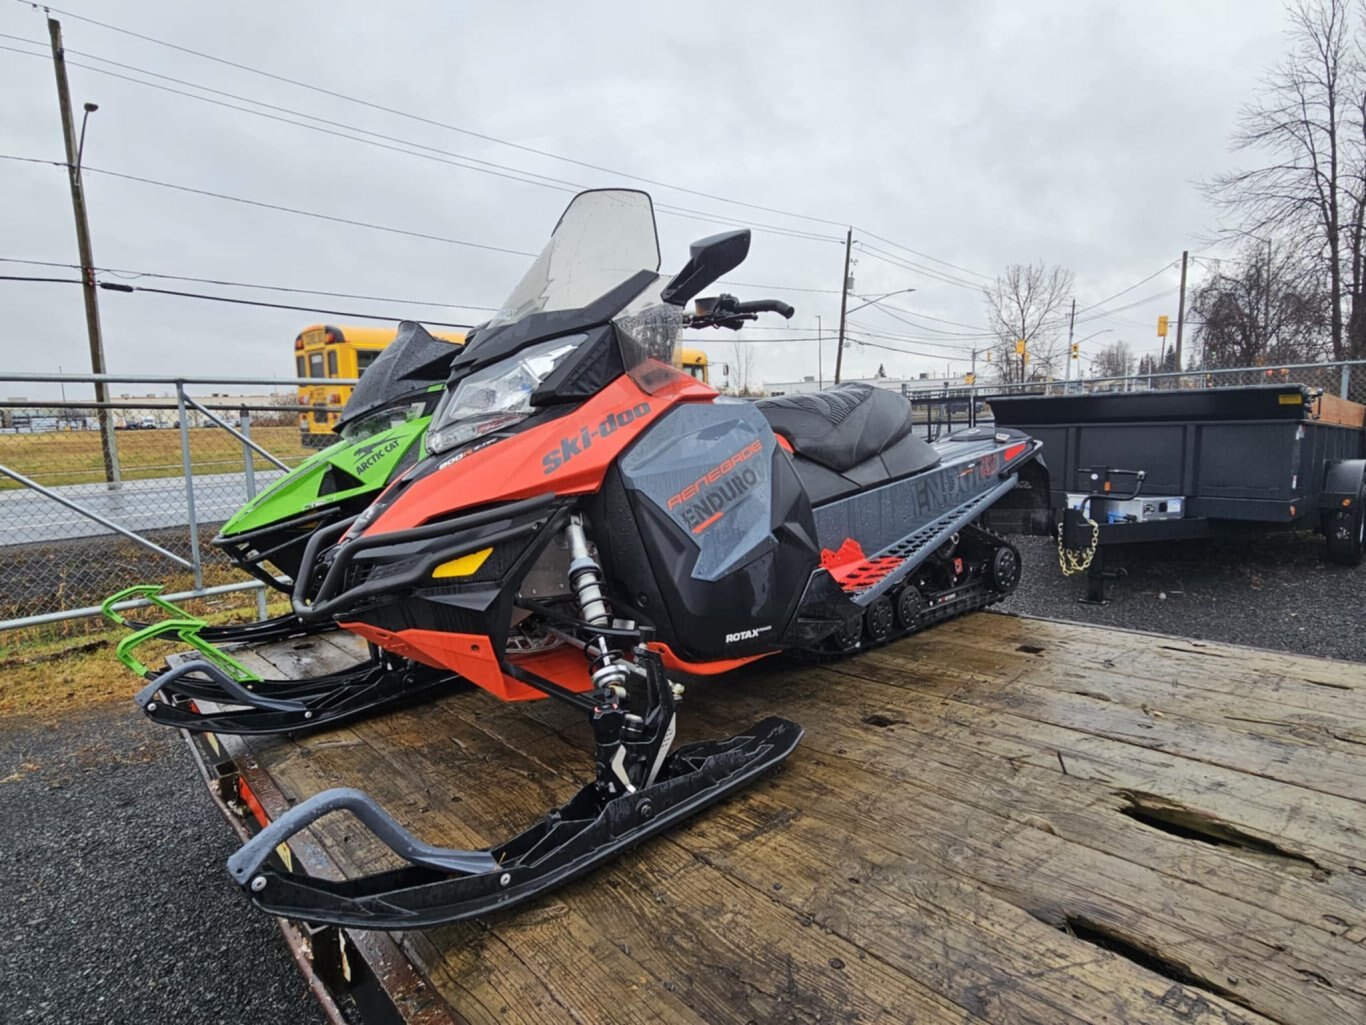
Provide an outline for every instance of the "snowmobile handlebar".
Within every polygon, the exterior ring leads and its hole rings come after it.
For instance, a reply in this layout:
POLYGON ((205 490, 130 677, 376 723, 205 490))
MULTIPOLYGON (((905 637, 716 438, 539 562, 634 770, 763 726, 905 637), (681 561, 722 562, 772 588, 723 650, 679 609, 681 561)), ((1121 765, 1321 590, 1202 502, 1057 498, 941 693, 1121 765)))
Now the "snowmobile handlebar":
POLYGON ((746 321, 755 320, 760 313, 776 313, 789 320, 795 312, 794 308, 778 300, 759 300, 741 303, 732 295, 724 293, 716 297, 699 298, 695 302, 694 313, 686 318, 685 326, 696 328, 709 327, 723 327, 738 331, 746 321))
POLYGON ((785 319, 789 319, 795 314, 795 309, 791 306, 778 300, 758 300, 736 304, 735 311, 740 314, 777 313, 785 319))

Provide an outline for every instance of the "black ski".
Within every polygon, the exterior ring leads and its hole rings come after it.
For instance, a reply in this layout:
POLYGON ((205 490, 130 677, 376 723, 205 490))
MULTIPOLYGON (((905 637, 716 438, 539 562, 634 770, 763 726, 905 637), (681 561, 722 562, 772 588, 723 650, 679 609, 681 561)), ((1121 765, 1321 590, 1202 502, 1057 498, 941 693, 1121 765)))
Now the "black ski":
POLYGON ((412 929, 465 919, 521 904, 580 875, 731 794, 788 757, 804 731, 791 721, 770 717, 729 740, 703 742, 682 747, 669 756, 652 784, 615 796, 606 795, 600 781, 586 785, 568 802, 511 840, 483 851, 460 851, 431 847, 411 836, 365 794, 347 788, 326 791, 291 809, 241 848, 228 861, 229 871, 258 907, 270 913, 304 921, 370 929, 412 929), (352 812, 410 865, 390 872, 341 881, 315 878, 284 869, 275 848, 325 814, 343 810, 352 812))

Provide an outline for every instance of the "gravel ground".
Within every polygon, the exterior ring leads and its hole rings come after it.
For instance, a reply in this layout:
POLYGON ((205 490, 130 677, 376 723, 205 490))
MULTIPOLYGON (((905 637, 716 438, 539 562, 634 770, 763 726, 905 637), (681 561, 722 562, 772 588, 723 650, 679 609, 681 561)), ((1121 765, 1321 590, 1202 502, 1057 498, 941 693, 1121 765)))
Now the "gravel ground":
POLYGON ((0 719, 0 824, 4 837, 0 869, 0 1019, 8 1023, 251 1023, 255 1025, 311 1025, 324 1021, 273 921, 251 908, 225 873, 224 862, 238 843, 212 803, 178 733, 148 725, 122 702, 66 716, 59 726, 22 718, 0 719))
POLYGON ((1111 604, 1100 607, 1076 601, 1086 593, 1085 574, 1064 579, 1058 565, 1056 543, 1048 538, 1012 537, 1022 555, 1022 579, 1018 591, 998 607, 1002 611, 1249 645, 1346 660, 1366 661, 1366 564, 1352 569, 1323 562, 1323 540, 1314 534, 1289 534, 1117 547, 1107 550, 1106 569, 1121 569, 1124 575, 1108 585, 1111 604))

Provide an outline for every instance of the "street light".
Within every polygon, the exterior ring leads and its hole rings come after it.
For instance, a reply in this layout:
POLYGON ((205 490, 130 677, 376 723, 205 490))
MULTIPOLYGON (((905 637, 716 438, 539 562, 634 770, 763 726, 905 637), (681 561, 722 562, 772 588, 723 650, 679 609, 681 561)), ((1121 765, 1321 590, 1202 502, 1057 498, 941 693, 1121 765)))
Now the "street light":
POLYGON ((79 173, 82 163, 82 159, 84 139, 88 118, 91 113, 98 111, 99 107, 96 103, 86 102, 83 106, 83 116, 82 120, 76 159, 76 171, 79 173))

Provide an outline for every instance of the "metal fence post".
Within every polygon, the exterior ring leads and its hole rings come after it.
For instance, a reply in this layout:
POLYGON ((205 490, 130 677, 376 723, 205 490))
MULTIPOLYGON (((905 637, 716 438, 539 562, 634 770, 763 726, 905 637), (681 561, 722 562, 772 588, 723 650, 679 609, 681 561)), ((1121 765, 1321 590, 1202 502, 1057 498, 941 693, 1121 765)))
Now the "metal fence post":
MULTIPOLYGON (((239 429, 244 439, 243 448, 246 497, 249 503, 256 495, 256 484, 254 474, 254 454, 250 445, 251 435, 251 424, 250 411, 243 406, 239 411, 239 429)), ((267 600, 264 585, 255 592, 258 619, 264 620, 268 617, 267 600)))
POLYGON ((176 391, 182 454, 182 466, 186 491, 187 513, 190 536, 191 557, 195 590, 203 590, 203 569, 201 557, 190 446, 188 415, 183 382, 176 382, 176 391))
POLYGON ((1344 361, 1341 368, 1340 385, 1340 396, 1345 399, 1350 398, 1350 385, 1352 364, 1344 361))
MULTIPOLYGON (((253 453, 250 445, 244 442, 243 447, 246 499, 249 501, 256 496, 256 486, 254 476, 254 464, 253 453)), ((251 437, 250 411, 245 408, 240 409, 239 429, 246 441, 250 441, 251 437)))

